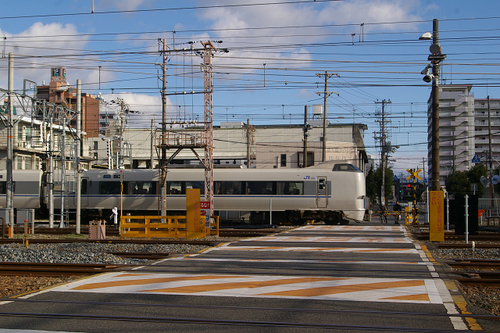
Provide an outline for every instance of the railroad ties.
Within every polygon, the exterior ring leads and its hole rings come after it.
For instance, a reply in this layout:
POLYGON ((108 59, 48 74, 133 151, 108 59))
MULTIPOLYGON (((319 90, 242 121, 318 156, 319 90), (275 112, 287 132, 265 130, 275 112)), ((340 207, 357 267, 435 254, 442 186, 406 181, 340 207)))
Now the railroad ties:
POLYGON ((454 332, 480 327, 480 321, 500 330, 500 323, 487 317, 463 312, 458 290, 446 280, 447 274, 441 265, 433 259, 423 246, 409 238, 404 227, 397 225, 381 225, 367 222, 362 224, 341 226, 309 225, 278 234, 249 238, 220 245, 195 255, 171 256, 134 269, 121 269, 93 276, 5 302, 0 308, 0 328, 22 327, 26 329, 40 329, 38 325, 42 319, 44 330, 81 331, 157 331, 192 332, 196 331, 247 332, 309 332, 317 330, 366 332, 373 331, 396 332, 454 332), (27 321, 22 315, 39 319, 27 321))

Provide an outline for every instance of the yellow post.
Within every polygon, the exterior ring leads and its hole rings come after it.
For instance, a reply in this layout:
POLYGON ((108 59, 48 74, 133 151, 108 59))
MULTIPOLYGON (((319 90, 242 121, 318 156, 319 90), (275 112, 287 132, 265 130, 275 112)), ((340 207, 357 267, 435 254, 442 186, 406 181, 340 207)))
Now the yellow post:
POLYGON ((123 208, 123 182, 121 182, 120 191, 120 218, 123 214, 122 212, 123 208))
POLYGON ((430 211, 429 219, 430 227, 430 241, 444 241, 444 191, 430 191, 429 194, 430 199, 429 203, 430 211))
POLYGON ((200 238, 202 235, 201 225, 200 223, 200 189, 186 189, 186 212, 187 234, 187 239, 200 238))

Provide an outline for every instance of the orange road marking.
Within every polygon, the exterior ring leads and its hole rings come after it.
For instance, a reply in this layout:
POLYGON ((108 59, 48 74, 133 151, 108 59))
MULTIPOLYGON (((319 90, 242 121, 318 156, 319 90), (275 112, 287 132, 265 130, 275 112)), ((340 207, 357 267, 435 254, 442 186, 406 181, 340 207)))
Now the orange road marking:
POLYGON ((413 294, 415 295, 410 295, 398 296, 383 298, 381 299, 394 300, 401 300, 420 301, 430 301, 428 294, 413 294))
POLYGON ((420 286, 425 285, 425 282, 421 280, 409 280, 411 281, 391 282, 370 283, 364 284, 346 285, 338 286, 324 287, 304 289, 287 291, 266 293, 259 295, 280 296, 298 296, 305 297, 320 296, 332 294, 346 293, 353 292, 366 291, 370 291, 378 289, 388 289, 392 288, 405 287, 420 286))
POLYGON ((216 284, 202 285, 186 286, 174 288, 164 288, 158 289, 144 290, 144 292, 154 292, 177 293, 196 293, 219 290, 232 289, 252 288, 256 288, 280 285, 324 281, 344 280, 346 278, 327 278, 319 277, 317 278, 294 278, 264 281, 238 282, 222 283, 216 284))
POLYGON ((104 288, 113 287, 129 286, 138 285, 142 285, 158 283, 162 283, 183 281, 194 280, 217 279, 230 278, 236 278, 247 277, 245 276, 234 276, 206 275, 202 275, 200 276, 177 276, 169 278, 160 278, 142 279, 134 280, 116 281, 104 282, 92 283, 79 286, 73 288, 70 290, 83 290, 104 288))

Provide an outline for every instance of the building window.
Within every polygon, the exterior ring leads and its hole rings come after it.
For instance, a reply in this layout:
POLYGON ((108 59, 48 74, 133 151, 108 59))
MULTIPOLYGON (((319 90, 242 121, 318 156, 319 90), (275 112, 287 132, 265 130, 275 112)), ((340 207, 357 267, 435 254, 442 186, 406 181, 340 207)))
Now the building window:
POLYGON ((23 157, 21 156, 17 156, 17 170, 23 170, 23 157))
POLYGON ((281 154, 280 163, 281 167, 285 167, 287 166, 287 162, 286 158, 287 158, 286 154, 281 154))
MULTIPOLYGON (((307 166, 313 166, 314 164, 314 152, 307 151, 307 166)), ((304 157, 303 152, 298 152, 298 167, 304 167, 303 165, 304 163, 303 155, 304 157)))
POLYGON ((18 139, 20 142, 24 141, 23 130, 24 127, 20 125, 18 127, 18 139))
POLYGON ((31 157, 26 157, 25 160, 25 170, 32 170, 32 165, 31 161, 32 163, 31 157))

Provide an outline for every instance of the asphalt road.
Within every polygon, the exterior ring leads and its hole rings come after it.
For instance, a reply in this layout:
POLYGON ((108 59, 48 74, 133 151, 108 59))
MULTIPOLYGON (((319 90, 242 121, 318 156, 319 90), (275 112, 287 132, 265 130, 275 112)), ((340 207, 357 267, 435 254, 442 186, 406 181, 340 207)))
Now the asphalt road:
MULTIPOLYGON (((302 227, 282 234, 248 239, 222 245, 196 255, 172 257, 132 271, 119 271, 88 278, 2 303, 0 307, 0 329, 82 332, 305 332, 318 331, 353 332, 456 332, 468 328, 456 307, 453 295, 456 291, 447 287, 448 273, 439 265, 430 261, 420 246, 406 236, 403 226, 381 225, 378 221, 344 226, 330 226, 316 225, 302 227)), ((500 328, 500 324, 488 321, 488 328, 500 328)))

